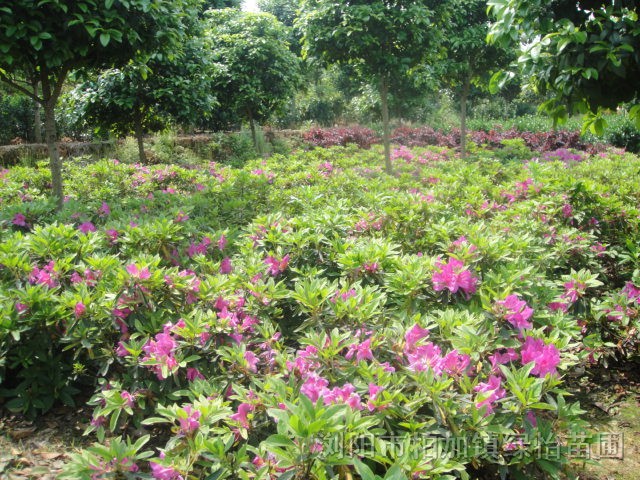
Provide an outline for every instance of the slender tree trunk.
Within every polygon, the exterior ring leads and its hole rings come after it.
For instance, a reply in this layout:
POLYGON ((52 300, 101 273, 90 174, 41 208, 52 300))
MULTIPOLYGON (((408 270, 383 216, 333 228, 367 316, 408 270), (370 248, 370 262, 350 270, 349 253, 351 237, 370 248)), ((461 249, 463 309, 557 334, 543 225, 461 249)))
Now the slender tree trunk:
POLYGON ((137 142, 139 154, 139 159, 141 163, 146 163, 146 156, 144 148, 144 134, 142 124, 142 113, 138 109, 134 115, 134 121, 135 135, 137 142))
MULTIPOLYGON (((41 108, 40 102, 34 101, 34 139, 35 143, 43 143, 42 131, 41 108)), ((35 81, 33 85, 34 93, 36 97, 39 95, 39 81, 35 81)))
POLYGON ((461 156, 463 159, 466 158, 467 152, 467 130, 466 126, 467 112, 467 102, 470 89, 470 79, 468 75, 464 82, 461 99, 461 111, 460 146, 461 156))
POLYGON ((45 128, 46 142, 50 158, 50 167, 52 179, 52 194, 55 199, 58 210, 62 210, 63 202, 62 164, 57 144, 57 136, 55 120, 55 101, 51 99, 44 104, 45 128))
POLYGON ((256 152, 258 147, 257 142, 256 128, 255 123, 252 112, 251 110, 247 110, 248 119, 249 121, 252 138, 254 146, 256 148, 256 152))
POLYGON ((390 157, 390 134, 389 121, 388 98, 388 87, 387 80, 383 74, 380 81, 380 90, 383 126, 383 139, 385 159, 385 166, 388 174, 392 174, 393 170, 390 157))

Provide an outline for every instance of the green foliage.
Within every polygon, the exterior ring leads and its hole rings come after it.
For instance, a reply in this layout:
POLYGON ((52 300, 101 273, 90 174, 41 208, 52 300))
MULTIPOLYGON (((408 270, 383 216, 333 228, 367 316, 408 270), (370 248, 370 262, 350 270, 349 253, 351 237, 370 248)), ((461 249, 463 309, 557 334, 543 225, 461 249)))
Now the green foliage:
MULTIPOLYGON (((466 161, 446 147, 398 148, 393 152, 395 175, 385 175, 379 165, 380 146, 365 150, 350 146, 246 160, 242 169, 196 159, 185 165, 138 165, 110 160, 69 162, 66 179, 73 187, 62 212, 46 201, 47 171, 19 166, 0 173, 0 368, 3 393, 12 409, 36 414, 58 401, 74 400, 74 387, 89 385, 94 416, 88 430, 101 443, 72 456, 65 478, 160 476, 231 479, 280 478, 471 478, 479 475, 536 478, 544 471, 558 474, 569 455, 564 445, 584 430, 579 404, 567 402, 566 374, 591 362, 639 352, 640 267, 637 156, 609 151, 594 155, 557 150, 530 157, 520 141, 510 140, 501 151, 506 161, 478 146, 466 161), (153 429, 155 449, 147 446, 146 429, 153 429), (452 448, 451 440, 468 442, 452 448)), ((157 142, 158 152, 172 147, 169 133, 157 142)))
POLYGON ((264 121, 281 109, 293 93, 299 79, 299 60, 289 49, 287 42, 287 29, 270 14, 256 14, 226 9, 208 11, 207 33, 214 61, 219 67, 213 74, 213 87, 223 110, 232 112, 237 118, 241 118, 251 123, 264 121))
MULTIPOLYGON (((547 0, 528 1, 516 0, 492 0, 487 3, 494 20, 489 37, 494 42, 507 46, 516 43, 520 50, 518 64, 520 71, 526 78, 530 86, 543 94, 548 92, 552 97, 540 106, 558 121, 565 121, 568 114, 575 112, 589 113, 585 118, 585 131, 588 127, 594 133, 601 134, 604 127, 601 109, 613 109, 625 102, 636 102, 639 91, 637 83, 633 80, 640 75, 640 63, 637 53, 640 43, 640 30, 635 2, 617 2, 611 5, 594 2, 577 5, 569 0, 559 2, 547 0)), ((494 87, 506 78, 502 73, 494 78, 494 87)), ((632 116, 637 122, 640 118, 636 114, 640 109, 635 109, 632 116)))
POLYGON ((8 95, 0 92, 0 144, 7 144, 17 137, 27 140, 33 139, 33 129, 34 115, 33 101, 22 95, 8 95))

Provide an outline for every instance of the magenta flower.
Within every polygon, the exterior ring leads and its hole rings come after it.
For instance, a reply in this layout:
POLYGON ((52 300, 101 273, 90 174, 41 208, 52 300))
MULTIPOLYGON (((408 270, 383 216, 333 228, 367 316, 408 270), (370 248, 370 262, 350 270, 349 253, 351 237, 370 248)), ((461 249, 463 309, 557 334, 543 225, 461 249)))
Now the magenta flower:
POLYGON ((455 295, 459 290, 464 293, 467 299, 476 291, 478 280, 464 265, 463 262, 454 258, 450 258, 447 264, 442 264, 439 260, 436 264, 437 271, 432 275, 432 280, 435 291, 442 291, 446 289, 455 295))
POLYGON ((385 387, 377 385, 373 383, 369 383, 368 387, 369 399, 367 402, 367 409, 372 412, 376 410, 378 411, 383 410, 387 408, 388 404, 381 405, 377 405, 378 401, 378 395, 383 391, 385 387))
POLYGON ((564 204, 562 208, 562 214, 564 218, 569 218, 571 217, 573 213, 573 209, 571 205, 569 204, 564 204))
POLYGON ((16 213, 13 218, 12 223, 17 226, 26 227, 27 227, 26 218, 22 213, 16 213))
POLYGON ((120 395, 121 395, 121 397, 129 408, 133 408, 135 405, 135 396, 127 391, 123 390, 120 395))
POLYGON ((505 389, 501 388, 501 379, 499 376, 491 375, 488 382, 479 383, 473 390, 480 393, 482 400, 476 402, 476 407, 479 409, 486 406, 486 415, 493 413, 493 402, 494 402, 502 398, 506 395, 505 389))
POLYGON ((465 374, 469 367, 470 363, 470 356, 465 354, 461 354, 456 350, 454 349, 444 356, 442 360, 442 367, 445 372, 449 375, 456 376, 460 375, 465 374))
POLYGON ((227 244, 227 240, 224 234, 222 234, 217 243, 217 245, 220 251, 222 251, 226 248, 227 244))
POLYGON ((355 392, 355 388, 352 384, 348 383, 341 387, 336 387, 329 391, 325 392, 323 401, 325 405, 344 403, 354 410, 362 410, 363 408, 360 396, 355 392))
POLYGON ((405 352, 413 350, 418 342, 424 338, 428 337, 430 333, 429 330, 421 328, 418 324, 414 324, 407 332, 405 335, 405 342, 406 340, 405 348, 405 352))
POLYGON ((525 329, 532 328, 533 324, 529 321, 533 314, 533 309, 529 307, 525 301, 520 299, 517 295, 513 294, 506 297, 504 300, 498 301, 495 303, 502 309, 501 313, 508 322, 518 329, 525 329))
POLYGON ((165 375, 163 372, 163 366, 171 372, 178 368, 178 363, 174 356, 174 353, 177 347, 177 343, 171 334, 171 329, 172 325, 170 323, 164 326, 163 332, 156 335, 154 340, 149 340, 142 350, 147 354, 142 358, 142 362, 155 362, 147 367, 155 371, 157 377, 161 380, 165 379, 165 375))
POLYGON ((279 260, 272 256, 267 257, 264 261, 269 267, 268 272, 271 276, 276 276, 285 271, 288 265, 289 261, 289 254, 287 254, 280 260, 279 260))
POLYGON ((320 397, 325 395, 328 391, 327 387, 329 383, 325 378, 321 377, 317 374, 311 373, 307 378, 301 388, 300 392, 306 395, 312 402, 316 402, 320 397))
POLYGON ((126 271, 130 274, 130 276, 136 279, 141 280, 149 279, 150 275, 149 268, 145 267, 141 269, 135 264, 131 264, 126 267, 126 271))
POLYGON ((188 435, 196 431, 200 426, 199 420, 201 416, 201 412, 198 410, 194 410, 191 405, 186 405, 183 409, 187 416, 186 418, 179 418, 180 430, 183 435, 188 435))
POLYGON ((28 310, 28 306, 27 305, 20 302, 16 302, 15 304, 15 308, 19 315, 21 315, 22 314, 28 310))
POLYGON ((239 422, 242 427, 246 429, 250 429, 250 424, 248 418, 249 413, 255 410, 255 405, 246 403, 241 403, 238 407, 237 413, 234 414, 229 417, 231 420, 239 422))
POLYGON ((101 216, 108 216, 112 213, 111 212, 109 205, 105 202, 103 201, 101 206, 98 211, 98 214, 101 216))
POLYGON ((74 309, 75 316, 76 318, 80 318, 85 312, 86 310, 86 306, 81 302, 77 302, 74 309))
POLYGON ((555 312, 559 311, 563 313, 567 313, 569 306, 567 303, 563 302, 552 302, 547 305, 550 310, 555 312))
POLYGON ((219 270, 220 274, 228 274, 232 272, 232 268, 231 261, 229 257, 225 257, 221 262, 221 264, 219 270))
POLYGON ((86 234, 90 232, 94 232, 97 230, 96 229, 95 225, 91 222, 83 222, 78 228, 78 230, 84 234, 86 234))
POLYGON ((110 229, 106 231, 106 234, 109 239, 109 242, 112 244, 117 242, 118 238, 119 235, 117 230, 113 229, 110 229))
POLYGON ((178 471, 173 468, 169 466, 165 466, 155 462, 150 462, 150 466, 151 472, 153 478, 159 480, 184 480, 184 478, 178 471))
POLYGON ((554 375, 557 373, 556 368, 560 361, 560 352, 554 344, 550 344, 546 345, 542 339, 535 339, 532 337, 527 337, 521 349, 521 359, 523 366, 535 361, 535 365, 531 373, 539 377, 543 377, 548 373, 554 375))
POLYGON ((186 377, 189 382, 192 382, 196 380, 196 379, 203 380, 205 379, 204 375, 196 368, 190 367, 187 370, 186 377))
POLYGON ((500 365, 506 364, 519 359, 520 355, 512 348, 504 348, 496 351, 488 357, 490 362, 492 366, 492 371, 496 373, 500 371, 499 366, 500 365))
POLYGON ((370 347, 371 339, 368 339, 360 344, 354 343, 348 346, 348 352, 344 355, 347 360, 351 359, 355 356, 358 363, 364 360, 374 360, 373 354, 370 347))
POLYGON ((622 290, 622 292, 626 295, 629 300, 630 301, 640 302, 640 288, 635 286, 632 282, 627 282, 622 290))
POLYGON ((247 363, 248 367, 248 370, 253 373, 257 373, 257 365, 259 361, 259 358, 251 351, 246 351, 244 354, 244 358, 247 363))
POLYGON ((424 345, 420 345, 410 352, 404 351, 407 357, 409 370, 416 372, 431 370, 437 375, 441 375, 443 370, 443 359, 441 355, 441 351, 439 347, 431 342, 424 345))
POLYGON ((561 296, 561 298, 568 300, 569 303, 575 303, 585 292, 586 288, 587 288, 585 284, 579 282, 573 280, 564 283, 565 291, 561 296))
POLYGON ((56 278, 55 265, 56 264, 52 261, 43 268, 34 267, 30 273, 29 280, 31 284, 38 284, 46 286, 49 288, 55 288, 58 284, 56 278))

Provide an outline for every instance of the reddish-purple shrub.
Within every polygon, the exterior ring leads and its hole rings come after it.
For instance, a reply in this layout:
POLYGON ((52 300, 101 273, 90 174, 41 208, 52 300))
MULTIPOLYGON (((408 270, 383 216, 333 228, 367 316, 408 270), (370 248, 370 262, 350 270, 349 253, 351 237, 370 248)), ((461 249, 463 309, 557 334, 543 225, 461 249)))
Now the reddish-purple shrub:
POLYGON ((361 126, 357 126, 325 128, 314 128, 304 133, 303 138, 305 142, 313 146, 323 147, 340 146, 345 146, 350 143, 355 144, 362 148, 369 149, 371 145, 380 141, 373 130, 361 126))

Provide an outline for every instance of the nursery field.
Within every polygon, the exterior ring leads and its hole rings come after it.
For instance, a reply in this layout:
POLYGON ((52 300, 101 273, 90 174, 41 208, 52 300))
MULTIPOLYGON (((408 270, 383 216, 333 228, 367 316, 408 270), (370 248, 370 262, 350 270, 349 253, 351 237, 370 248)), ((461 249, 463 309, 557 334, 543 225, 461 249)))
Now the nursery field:
POLYGON ((395 147, 392 152, 394 175, 384 173, 381 146, 320 148, 251 161, 241 168, 180 156, 171 164, 139 165, 111 159, 67 161, 64 174, 67 195, 62 212, 48 199, 50 176, 46 164, 0 170, 0 413, 36 419, 68 404, 88 413, 84 447, 60 461, 61 478, 252 479, 515 479, 576 478, 575 467, 610 445, 609 425, 586 414, 585 403, 608 412, 615 399, 575 395, 586 377, 596 395, 605 382, 623 391, 617 402, 627 424, 640 431, 635 415, 638 380, 633 363, 640 340, 640 158, 615 149, 531 151, 523 142, 511 141, 496 150, 473 147, 467 160, 448 147, 395 147))

